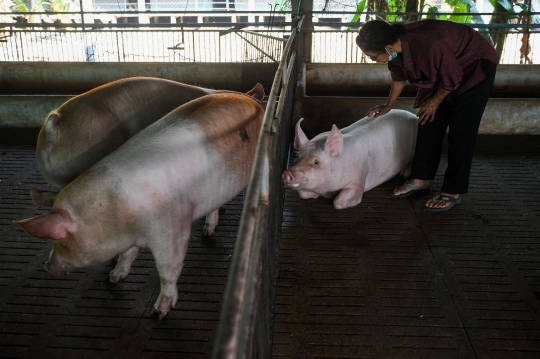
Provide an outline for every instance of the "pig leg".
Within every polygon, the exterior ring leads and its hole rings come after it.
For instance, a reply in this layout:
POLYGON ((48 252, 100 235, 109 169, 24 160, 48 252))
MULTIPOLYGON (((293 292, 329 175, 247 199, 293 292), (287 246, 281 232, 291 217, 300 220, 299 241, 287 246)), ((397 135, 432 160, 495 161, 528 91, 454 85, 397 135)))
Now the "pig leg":
POLYGON ((219 213, 220 209, 218 209, 211 213, 206 216, 205 222, 205 226, 203 230, 203 236, 208 237, 213 237, 213 235, 217 226, 219 218, 219 213))
POLYGON ((171 307, 175 307, 178 297, 177 281, 182 269, 186 252, 187 252, 191 226, 189 221, 184 221, 186 229, 181 230, 178 238, 173 240, 160 242, 156 245, 151 247, 152 251, 160 277, 161 289, 159 296, 152 310, 151 314, 157 311, 160 319, 166 316, 171 307))
POLYGON ((109 277, 109 281, 112 283, 117 283, 127 277, 130 271, 132 262, 136 259, 139 254, 140 254, 141 248, 137 246, 132 246, 125 252, 120 254, 116 265, 114 269, 110 272, 109 277))
POLYGON ((312 191, 304 190, 298 190, 298 192, 299 196, 303 199, 311 199, 320 197, 320 195, 312 191))
POLYGON ((363 194, 364 190, 364 186, 355 186, 353 187, 349 187, 342 190, 335 199, 333 203, 334 203, 334 208, 338 210, 347 208, 352 207, 358 205, 361 201, 363 194))

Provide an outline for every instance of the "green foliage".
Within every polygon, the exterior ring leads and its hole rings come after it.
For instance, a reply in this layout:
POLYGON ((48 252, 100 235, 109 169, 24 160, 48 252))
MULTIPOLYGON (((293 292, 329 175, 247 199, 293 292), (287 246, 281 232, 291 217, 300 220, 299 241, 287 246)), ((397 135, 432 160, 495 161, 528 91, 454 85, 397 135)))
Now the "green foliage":
MULTIPOLYGON (((405 10, 405 1, 407 0, 387 0, 388 6, 390 12, 404 12, 405 10)), ((402 15, 388 15, 386 19, 387 21, 391 22, 402 21, 402 15)))
POLYGON ((514 13, 513 6, 511 2, 507 0, 489 0, 490 4, 494 7, 494 11, 497 10, 497 12, 503 12, 505 11, 514 13), (500 11, 498 10, 496 9, 500 9, 500 11))
POLYGON ((441 14, 438 12, 438 8, 435 6, 429 6, 428 9, 426 17, 428 19, 433 19, 446 20, 448 19, 446 15, 445 14, 441 14))
POLYGON ((13 0, 13 5, 12 7, 13 11, 22 12, 29 12, 29 10, 27 6, 23 0, 13 0))
POLYGON ((275 11, 282 12, 287 12, 290 7, 290 0, 275 0, 275 11))
MULTIPOLYGON (((459 1, 455 1, 455 3, 452 15, 451 15, 449 20, 453 22, 460 23, 470 23, 471 21, 470 17, 466 15, 455 15, 453 14, 469 12, 468 6, 466 3, 459 1)), ((449 2, 448 0, 446 1, 449 2)))
MULTIPOLYGON (((361 13, 365 11, 366 7, 366 4, 367 0, 360 0, 357 5, 356 10, 356 14, 353 15, 349 22, 354 23, 359 21, 360 19, 361 13)), ((347 28, 348 31, 351 30, 351 26, 347 28)))
MULTIPOLYGON (((44 9, 42 0, 36 0, 32 8, 30 10, 28 7, 25 2, 26 1, 20 0, 12 0, 13 4, 12 10, 18 12, 42 12, 46 11, 44 9)), ((34 22, 40 16, 38 15, 32 15, 24 14, 23 17, 29 19, 30 22, 34 22)))
MULTIPOLYGON (((512 3, 507 0, 489 0, 494 8, 493 12, 499 14, 493 14, 489 24, 506 24, 510 19, 518 17, 513 8, 512 3)), ((500 53, 502 53, 507 35, 507 32, 503 29, 491 28, 489 32, 493 40, 494 45, 496 50, 500 53)))
POLYGON ((49 0, 45 2, 50 7, 53 12, 66 12, 70 11, 70 7, 72 6, 73 2, 72 0, 49 0))

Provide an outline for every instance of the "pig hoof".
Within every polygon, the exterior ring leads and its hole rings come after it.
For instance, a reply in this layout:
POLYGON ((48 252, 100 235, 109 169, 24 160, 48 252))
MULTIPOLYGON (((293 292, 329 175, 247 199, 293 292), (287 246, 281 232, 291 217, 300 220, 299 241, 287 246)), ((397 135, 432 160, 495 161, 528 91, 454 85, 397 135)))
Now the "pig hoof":
POLYGON ((202 237, 205 239, 212 239, 214 236, 214 230, 210 230, 206 225, 203 230, 202 237))
POLYGON ((161 319, 165 317, 168 313, 171 308, 174 308, 176 300, 176 299, 170 296, 164 296, 156 302, 153 308, 152 307, 151 315, 155 314, 153 313, 158 313, 158 318, 161 319))
POLYGON ((167 314, 169 312, 165 311, 162 311, 155 308, 152 308, 151 312, 151 316, 155 314, 153 313, 158 313, 158 319, 160 320, 164 318, 167 314))
POLYGON ((113 270, 113 271, 110 272, 109 277, 109 281, 114 284, 115 284, 123 280, 127 275, 123 275, 123 273, 118 273, 113 270))

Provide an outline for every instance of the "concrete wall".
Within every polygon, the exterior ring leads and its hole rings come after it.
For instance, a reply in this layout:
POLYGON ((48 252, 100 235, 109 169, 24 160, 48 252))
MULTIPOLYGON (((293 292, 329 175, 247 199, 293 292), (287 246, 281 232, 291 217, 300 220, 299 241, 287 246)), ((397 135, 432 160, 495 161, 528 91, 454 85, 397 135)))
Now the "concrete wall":
POLYGON ((0 95, 0 132, 2 127, 15 127, 40 128, 50 112, 72 97, 63 95, 37 96, 8 96, 0 95))
MULTIPOLYGON (((40 127, 49 113, 72 96, 116 79, 133 76, 155 76, 211 88, 236 90, 244 92, 252 88, 261 72, 269 72, 265 77, 265 91, 269 94, 273 71, 258 64, 208 64, 96 63, 90 64, 68 63, 3 63, 0 70, 0 127, 40 127)), ((328 130, 333 122, 342 127, 362 118, 370 107, 384 102, 389 91, 390 79, 386 66, 377 64, 309 64, 302 75, 297 95, 299 104, 296 118, 305 117, 306 132, 316 133, 328 130)), ((480 134, 540 134, 540 65, 500 65, 492 94, 480 128, 480 134)), ((409 85, 396 107, 416 112, 412 107, 415 89, 409 85)))
POLYGON ((255 85, 254 81, 260 81, 269 93, 277 65, 273 64, 225 63, 98 63, 32 62, 3 62, 0 68, 0 94, 7 95, 31 94, 35 95, 54 94, 65 94, 74 95, 82 93, 101 85, 118 79, 137 76, 144 76, 157 77, 210 88, 240 91, 247 91, 255 85))
MULTIPOLYGON (((366 116, 369 108, 386 101, 386 97, 339 97, 317 96, 306 96, 303 101, 303 117, 302 128, 310 138, 319 133, 329 131, 333 123, 339 128, 345 127, 366 116)), ((540 99, 490 99, 480 125, 479 134, 519 134, 540 135, 540 99)), ((412 109, 414 98, 402 97, 396 103, 395 108, 406 110, 416 113, 418 109, 412 109)))
MULTIPOLYGON (((325 95, 342 96, 384 96, 388 95, 391 78, 386 64, 306 64, 305 73, 306 95, 313 96, 325 95)), ((513 97, 520 98, 527 97, 540 98, 540 65, 499 65, 492 92, 492 97, 499 98, 513 97)), ((415 88, 407 83, 402 95, 414 96, 416 92, 415 88)))
POLYGON ((4 62, 0 68, 0 127, 40 127, 50 112, 73 96, 83 93, 98 86, 118 79, 137 76, 146 76, 163 78, 203 87, 209 88, 247 92, 259 81, 269 94, 278 64, 233 63, 98 63, 4 62))
MULTIPOLYGON (((344 127, 365 116, 369 108, 386 102, 391 80, 387 66, 382 64, 307 64, 299 82, 295 120, 304 117, 303 128, 310 136, 330 130, 332 124, 336 124, 339 128, 344 127)), ((483 117, 479 131, 482 134, 519 134, 540 135, 540 65, 499 65, 492 93, 483 117)), ((414 87, 408 84, 394 107, 416 113, 417 109, 412 108, 416 91, 414 87)))

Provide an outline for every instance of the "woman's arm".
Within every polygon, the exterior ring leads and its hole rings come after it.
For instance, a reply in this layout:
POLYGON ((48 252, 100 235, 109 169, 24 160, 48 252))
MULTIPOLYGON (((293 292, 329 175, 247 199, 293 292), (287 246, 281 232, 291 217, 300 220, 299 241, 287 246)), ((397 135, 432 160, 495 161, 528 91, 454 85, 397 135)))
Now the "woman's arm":
POLYGON ((400 95, 402 91, 405 86, 405 81, 398 81, 392 80, 391 87, 388 99, 385 105, 378 105, 373 107, 369 109, 367 116, 376 118, 389 112, 393 107, 396 101, 400 95))

